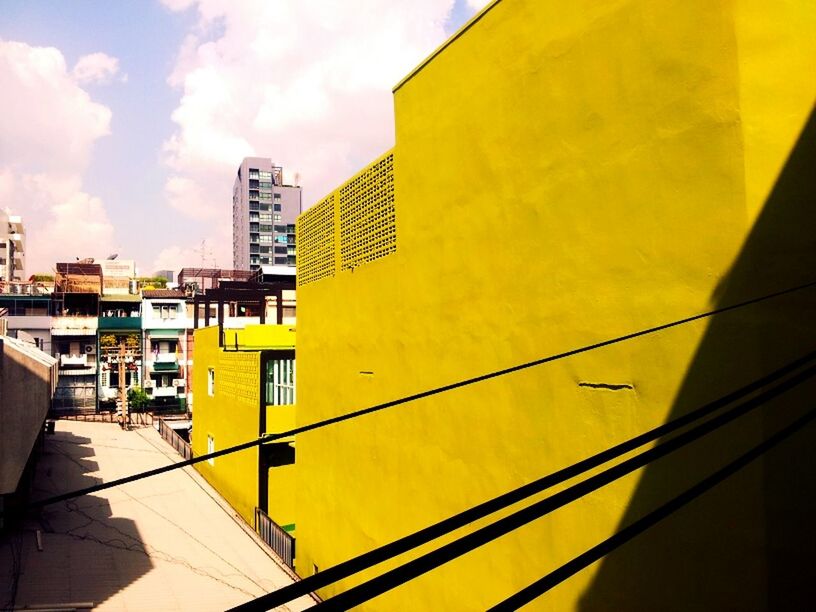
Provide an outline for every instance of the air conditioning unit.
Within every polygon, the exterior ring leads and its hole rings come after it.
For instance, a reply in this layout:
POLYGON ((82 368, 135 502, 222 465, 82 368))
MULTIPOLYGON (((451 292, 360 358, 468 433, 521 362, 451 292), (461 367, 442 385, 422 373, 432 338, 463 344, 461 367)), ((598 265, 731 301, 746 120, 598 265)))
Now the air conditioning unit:
POLYGON ((86 344, 83 349, 85 354, 90 354, 94 352, 94 346, 91 344, 86 344))

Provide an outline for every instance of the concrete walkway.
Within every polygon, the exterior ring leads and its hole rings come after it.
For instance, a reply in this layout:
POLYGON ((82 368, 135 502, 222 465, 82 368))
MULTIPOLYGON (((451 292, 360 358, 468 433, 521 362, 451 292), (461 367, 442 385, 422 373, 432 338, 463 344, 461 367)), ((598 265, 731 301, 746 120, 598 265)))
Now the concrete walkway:
MULTIPOLYGON (((292 582, 289 575, 231 515, 231 511, 206 482, 189 467, 44 508, 39 519, 29 519, 20 529, 0 540, 0 607, 9 599, 16 567, 20 567, 15 607, 90 603, 103 610, 224 610, 292 582), (38 550, 37 530, 42 541, 42 551, 38 550)), ((151 427, 125 432, 115 424, 58 421, 56 435, 46 437, 46 449, 37 469, 34 498, 42 498, 173 463, 180 459, 151 427)), ((305 596, 282 610, 300 610, 310 607, 314 602, 305 596)))

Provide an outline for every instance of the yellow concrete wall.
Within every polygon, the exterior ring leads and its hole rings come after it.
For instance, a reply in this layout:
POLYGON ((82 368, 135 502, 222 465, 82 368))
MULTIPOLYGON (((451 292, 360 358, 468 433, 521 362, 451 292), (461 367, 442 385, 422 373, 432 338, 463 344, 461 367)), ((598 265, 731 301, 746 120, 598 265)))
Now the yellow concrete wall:
MULTIPOLYGON (((298 424, 307 423, 812 281, 814 258, 813 104, 816 97, 816 8, 812 3, 595 1, 565 3, 503 0, 395 90, 396 146, 394 150, 397 253, 299 286, 298 424)), ((306 576, 486 500, 673 418, 778 368, 814 347, 813 289, 298 436, 298 570, 306 576), (632 385, 619 391, 578 386, 582 382, 632 385)), ((807 516, 814 511, 812 460, 805 449, 816 441, 809 431, 640 538, 536 601, 533 609, 781 609, 813 600, 814 566, 801 555, 816 544, 807 516)), ((812 383, 702 442, 363 606, 372 610, 484 609, 517 591, 729 461, 804 409, 812 383)), ((359 581, 353 578, 321 592, 326 597, 359 581)))
MULTIPOLYGON (((226 351, 218 348, 218 327, 211 327, 195 330, 196 357, 194 368, 194 391, 196 403, 193 419, 193 450, 196 455, 207 453, 207 435, 214 436, 216 451, 257 438, 260 432, 261 382, 261 349, 294 349, 294 329, 288 326, 268 325, 253 325, 241 330, 225 330, 227 346, 234 346, 236 333, 241 351, 226 351), (215 368, 215 396, 208 395, 208 368, 215 368)), ((197 464, 197 468, 249 524, 254 524, 254 510, 258 502, 258 448, 255 447, 214 459, 214 465, 204 462, 197 464)), ((290 469, 284 476, 270 474, 270 502, 273 481, 276 493, 282 491, 284 486, 290 487, 290 497, 293 477, 290 469)), ((285 524, 294 523, 292 516, 293 501, 284 513, 285 524)), ((294 408, 284 407, 289 423, 294 422, 294 408)), ((282 494, 278 493, 277 503, 283 504, 282 494)), ((276 512, 269 514, 277 522, 276 512)))
MULTIPOLYGON (((195 331, 194 395, 196 399, 193 420, 192 448, 195 455, 207 454, 207 435, 214 437, 216 451, 257 438, 259 434, 260 414, 260 352, 242 352, 224 353, 218 346, 218 327, 208 327, 195 331), (213 397, 208 394, 208 371, 211 367, 215 369, 215 387, 213 397)), ((254 512, 258 499, 258 447, 252 448, 214 459, 214 465, 204 462, 195 465, 199 471, 250 525, 254 524, 254 512)))
MULTIPOLYGON (((268 514, 277 524, 283 527, 291 534, 295 536, 296 513, 296 498, 297 476, 296 465, 271 467, 268 471, 268 514)), ((296 425, 296 407, 292 405, 281 406, 267 405, 266 433, 278 433, 293 429, 296 425)), ((295 437, 291 435, 276 442, 294 444, 295 437)))

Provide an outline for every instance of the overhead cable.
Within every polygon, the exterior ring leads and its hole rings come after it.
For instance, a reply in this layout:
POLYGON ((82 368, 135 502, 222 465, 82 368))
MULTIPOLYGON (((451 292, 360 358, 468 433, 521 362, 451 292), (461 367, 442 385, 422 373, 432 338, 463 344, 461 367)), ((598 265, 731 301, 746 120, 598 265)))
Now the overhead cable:
POLYGON ((283 432, 271 434, 237 445, 173 464, 52 497, 32 502, 26 508, 36 508, 107 489, 171 471, 236 452, 331 425, 449 391, 562 359, 675 327, 796 292, 816 286, 816 281, 807 283, 734 304, 596 343, 552 355, 546 357, 432 389, 333 417, 283 432))
POLYGON ((271 609, 395 557, 523 500, 535 494, 562 483, 701 419, 732 403, 793 372, 816 359, 816 350, 779 369, 701 407, 659 426, 511 491, 489 500, 420 530, 303 579, 233 608, 229 612, 245 612, 271 609))

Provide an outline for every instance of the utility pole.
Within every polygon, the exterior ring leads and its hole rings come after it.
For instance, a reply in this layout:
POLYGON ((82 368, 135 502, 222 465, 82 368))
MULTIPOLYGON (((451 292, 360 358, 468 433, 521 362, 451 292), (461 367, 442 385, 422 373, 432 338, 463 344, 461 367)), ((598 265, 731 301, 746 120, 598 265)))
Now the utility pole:
POLYGON ((124 337, 121 337, 119 345, 119 357, 118 361, 119 381, 119 396, 122 409, 122 418, 121 425, 123 429, 127 430, 129 422, 129 411, 127 395, 126 374, 125 358, 126 352, 126 342, 124 337))

